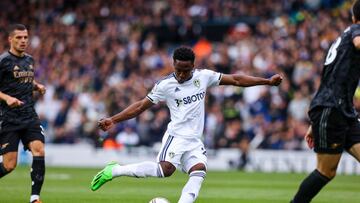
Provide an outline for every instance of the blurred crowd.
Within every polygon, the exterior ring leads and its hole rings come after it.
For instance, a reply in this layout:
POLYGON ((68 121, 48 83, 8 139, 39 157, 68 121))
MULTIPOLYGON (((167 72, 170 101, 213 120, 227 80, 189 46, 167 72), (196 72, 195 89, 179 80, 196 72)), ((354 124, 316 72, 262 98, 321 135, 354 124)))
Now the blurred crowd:
POLYGON ((205 0, 120 0, 116 1, 84 0, 2 0, 0 4, 0 36, 3 41, 0 45, 0 51, 7 51, 5 30, 10 23, 18 22, 28 26, 30 33, 30 45, 28 51, 36 60, 36 80, 47 85, 47 95, 37 98, 36 109, 46 130, 47 142, 56 143, 67 143, 90 142, 99 147, 120 149, 124 147, 143 145, 150 146, 160 141, 170 119, 168 110, 164 104, 157 105, 136 118, 119 124, 108 132, 101 132, 97 127, 97 120, 117 113, 136 101, 145 97, 156 81, 173 71, 172 62, 172 51, 181 44, 193 47, 196 54, 196 66, 226 73, 242 73, 256 76, 269 77, 277 72, 284 75, 283 83, 278 87, 259 86, 247 88, 221 86, 208 90, 206 106, 207 111, 204 138, 207 148, 240 148, 245 151, 249 148, 300 150, 304 148, 303 138, 309 124, 307 113, 310 101, 319 84, 322 66, 326 51, 340 32, 350 25, 350 12, 351 2, 340 0, 205 0), (222 32, 211 32, 210 28, 218 29, 222 32), (212 37, 216 35, 220 36, 220 40, 212 37))

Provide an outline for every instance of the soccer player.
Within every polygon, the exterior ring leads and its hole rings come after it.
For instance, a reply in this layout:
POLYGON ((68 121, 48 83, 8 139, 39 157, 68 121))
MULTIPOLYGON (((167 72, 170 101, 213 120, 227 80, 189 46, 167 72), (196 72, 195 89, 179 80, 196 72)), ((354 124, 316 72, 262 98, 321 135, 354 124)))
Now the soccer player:
POLYGON ((309 176, 304 179, 291 203, 309 203, 327 183, 335 177, 338 164, 344 149, 347 151, 360 162, 360 125, 357 113, 353 104, 353 96, 358 85, 360 74, 360 1, 356 0, 353 5, 352 10, 352 20, 354 24, 347 28, 343 32, 332 45, 327 54, 323 68, 321 84, 318 91, 312 101, 310 107, 309 116, 312 124, 307 133, 305 138, 310 148, 313 148, 317 155, 317 167, 309 176))
POLYGON ((133 118, 160 101, 165 101, 170 110, 171 120, 162 141, 162 146, 158 156, 157 162, 145 162, 127 165, 120 165, 113 162, 109 164, 95 176, 91 183, 91 189, 94 191, 98 189, 105 183, 116 177, 122 176, 141 177, 167 177, 172 175, 177 168, 189 174, 189 179, 182 191, 179 203, 191 203, 195 201, 197 197, 202 183, 206 175, 206 171, 207 159, 205 147, 201 140, 204 126, 205 97, 207 88, 212 86, 221 85, 232 85, 245 87, 257 85, 279 85, 283 78, 277 74, 268 79, 243 75, 230 75, 218 73, 207 69, 194 69, 195 54, 191 48, 181 47, 175 50, 173 54, 173 61, 175 72, 162 79, 155 85, 150 93, 143 99, 131 105, 121 112, 109 118, 99 120, 99 126, 102 130, 106 131, 112 127, 117 123, 133 118))
POLYGON ((23 24, 15 24, 8 27, 8 38, 11 48, 0 56, 0 153, 3 157, 3 161, 0 165, 0 178, 14 170, 17 164, 18 148, 21 139, 25 149, 29 149, 32 152, 33 160, 30 174, 32 182, 30 202, 35 203, 41 202, 39 197, 44 178, 45 169, 44 156, 44 133, 37 115, 34 108, 33 89, 43 94, 46 92, 45 86, 38 83, 34 80, 34 59, 29 55, 25 53, 28 43, 28 30, 23 24))

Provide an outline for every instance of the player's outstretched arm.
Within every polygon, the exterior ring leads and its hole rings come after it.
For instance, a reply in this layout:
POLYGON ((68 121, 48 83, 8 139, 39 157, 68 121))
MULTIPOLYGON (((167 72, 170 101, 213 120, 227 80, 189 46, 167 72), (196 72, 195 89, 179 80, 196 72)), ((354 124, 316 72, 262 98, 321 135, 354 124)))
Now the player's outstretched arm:
POLYGON ((102 130, 106 131, 111 128, 114 124, 133 118, 137 116, 147 109, 154 105, 153 104, 149 99, 145 98, 141 100, 134 103, 119 113, 111 117, 107 118, 101 119, 98 121, 98 125, 102 130))
POLYGON ((273 75, 272 77, 268 79, 264 78, 240 74, 223 74, 220 83, 220 85, 232 85, 236 86, 247 87, 259 85, 266 85, 277 86, 281 83, 282 79, 282 76, 278 74, 273 75))

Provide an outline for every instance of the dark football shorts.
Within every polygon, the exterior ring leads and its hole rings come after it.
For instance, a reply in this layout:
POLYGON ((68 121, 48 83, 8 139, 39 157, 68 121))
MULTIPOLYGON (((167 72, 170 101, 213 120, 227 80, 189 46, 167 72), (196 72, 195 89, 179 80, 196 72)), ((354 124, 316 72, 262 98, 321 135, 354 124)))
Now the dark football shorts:
POLYGON ((355 144, 360 142, 360 121, 356 118, 349 118, 344 116, 339 110, 335 108, 321 107, 316 107, 309 112, 309 116, 312 123, 312 130, 314 138, 314 151, 318 153, 338 154, 343 152, 344 149, 348 150, 355 144))
POLYGON ((0 155, 4 154, 8 152, 17 152, 18 150, 20 139, 24 145, 24 149, 27 150, 28 148, 28 144, 32 141, 38 140, 44 143, 44 131, 40 124, 39 120, 31 122, 29 124, 18 126, 15 127, 11 126, 5 122, 2 122, 0 128, 0 155))

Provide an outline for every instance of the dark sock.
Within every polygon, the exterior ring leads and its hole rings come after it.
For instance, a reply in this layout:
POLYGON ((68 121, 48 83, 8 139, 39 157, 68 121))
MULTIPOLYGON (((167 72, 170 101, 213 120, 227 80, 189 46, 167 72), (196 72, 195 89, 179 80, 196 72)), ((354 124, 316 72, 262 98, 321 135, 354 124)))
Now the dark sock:
POLYGON ((4 176, 10 172, 8 171, 7 171, 3 165, 2 161, 0 164, 0 178, 4 176))
POLYGON ((292 201, 292 203, 309 203, 318 193, 331 179, 321 174, 318 170, 314 170, 308 177, 304 179, 300 186, 298 191, 292 201))
POLYGON ((32 183, 32 188, 31 195, 40 195, 41 188, 44 180, 45 170, 45 161, 43 156, 34 156, 33 158, 31 176, 32 183))

